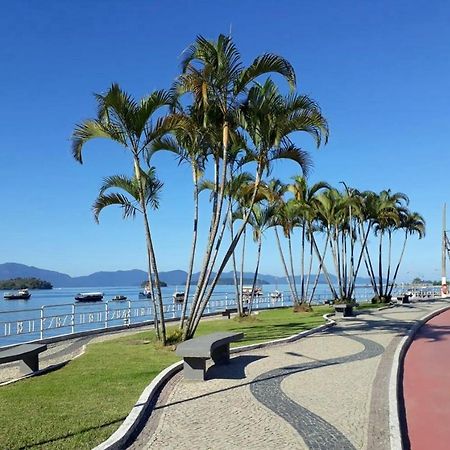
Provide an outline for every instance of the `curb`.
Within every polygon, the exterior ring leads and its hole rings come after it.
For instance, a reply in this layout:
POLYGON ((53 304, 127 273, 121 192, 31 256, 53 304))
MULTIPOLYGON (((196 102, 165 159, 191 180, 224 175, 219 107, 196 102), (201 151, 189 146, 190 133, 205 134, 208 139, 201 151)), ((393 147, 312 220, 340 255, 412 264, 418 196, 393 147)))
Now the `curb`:
MULTIPOLYGON (((97 446, 92 450, 122 450, 137 428, 147 411, 149 406, 162 388, 168 381, 171 378, 183 368, 183 360, 173 364, 158 374, 149 385, 145 388, 129 414, 121 425, 107 440, 97 446)), ((332 313, 322 315, 326 323, 319 326, 288 337, 279 339, 272 341, 238 347, 229 350, 231 354, 288 343, 295 341, 326 329, 337 324, 331 317, 332 313)))
POLYGON ((173 364, 159 373, 145 389, 132 409, 120 427, 105 441, 94 448, 93 450, 118 450, 124 448, 124 446, 138 426, 146 411, 148 406, 153 399, 155 395, 170 378, 182 369, 183 361, 178 362, 173 364))
POLYGON ((389 401, 389 429, 391 448, 398 450, 406 448, 404 444, 406 437, 401 423, 404 415, 403 409, 403 392, 402 388, 403 368, 403 364, 406 353, 417 332, 426 322, 450 308, 448 305, 421 317, 410 329, 405 337, 403 337, 394 354, 389 383, 389 391, 388 395, 389 401))

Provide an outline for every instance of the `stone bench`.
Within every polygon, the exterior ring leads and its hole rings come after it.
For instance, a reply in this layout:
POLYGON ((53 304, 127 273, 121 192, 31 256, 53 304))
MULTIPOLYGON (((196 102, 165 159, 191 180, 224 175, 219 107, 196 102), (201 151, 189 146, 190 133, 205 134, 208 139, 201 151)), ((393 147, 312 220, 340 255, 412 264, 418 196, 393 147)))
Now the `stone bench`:
MULTIPOLYGON (((229 320, 230 318, 231 313, 237 313, 238 311, 238 309, 236 308, 228 308, 221 312, 222 316, 226 316, 229 320)), ((244 313, 248 311, 248 307, 244 307, 243 310, 244 313)))
POLYGON ((198 380, 202 381, 205 379, 206 365, 206 360, 211 358, 215 364, 228 364, 230 356, 230 342, 241 340, 245 334, 241 332, 217 332, 211 334, 194 338, 181 343, 177 347, 176 354, 183 357, 184 362, 183 369, 184 378, 188 380, 198 380))
POLYGON ((20 367, 23 374, 28 374, 39 370, 39 353, 43 352, 47 349, 47 345, 37 344, 23 344, 3 350, 0 350, 0 363, 6 363, 16 361, 21 361, 20 367))
POLYGON ((344 304, 334 304, 334 308, 336 316, 339 317, 352 317, 353 315, 353 305, 351 305, 343 303, 344 304))

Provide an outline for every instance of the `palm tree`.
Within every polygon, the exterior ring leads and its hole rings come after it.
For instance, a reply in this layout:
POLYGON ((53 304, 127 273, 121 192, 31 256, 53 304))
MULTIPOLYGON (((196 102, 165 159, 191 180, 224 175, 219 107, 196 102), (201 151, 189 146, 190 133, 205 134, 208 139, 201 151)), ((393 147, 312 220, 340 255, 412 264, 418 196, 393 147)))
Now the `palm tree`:
POLYGON ((408 237, 417 234, 420 240, 425 236, 425 220, 419 213, 415 212, 406 212, 401 214, 400 219, 399 229, 403 229, 405 234, 402 248, 400 256, 390 286, 389 290, 387 292, 387 298, 391 298, 393 288, 394 288, 397 276, 404 254, 408 237))
POLYGON ((173 104, 172 94, 165 91, 156 91, 138 102, 116 84, 112 85, 105 94, 95 94, 98 107, 96 118, 86 120, 76 126, 72 136, 72 151, 74 158, 82 164, 82 154, 85 144, 93 139, 102 138, 111 140, 119 144, 130 152, 133 161, 134 173, 138 184, 139 194, 139 202, 143 215, 149 265, 148 271, 150 285, 155 289, 159 312, 161 340, 165 343, 166 337, 162 296, 156 259, 147 212, 144 184, 142 177, 141 161, 145 156, 145 152, 150 146, 152 142, 170 130, 173 125, 172 119, 162 116, 153 120, 162 107, 173 104))
MULTIPOLYGON (((140 202, 140 184, 138 180, 135 176, 131 177, 124 175, 116 175, 105 178, 99 192, 99 194, 92 207, 95 221, 99 224, 99 216, 102 210, 108 206, 114 205, 122 207, 123 212, 123 218, 134 218, 137 213, 144 214, 140 202), (119 191, 113 192, 110 191, 118 188, 119 191)), ((156 210, 159 206, 159 194, 164 184, 156 177, 154 167, 152 167, 146 172, 142 171, 140 177, 144 193, 145 204, 152 209, 156 210)), ((160 337, 160 328, 156 303, 153 287, 154 283, 150 281, 152 297, 155 329, 159 340, 160 337)), ((148 255, 149 260, 151 255, 148 255)))
POLYGON ((400 225, 401 215, 406 212, 405 206, 410 202, 405 193, 392 193, 389 189, 381 191, 378 197, 376 216, 374 227, 375 235, 379 236, 378 251, 378 283, 376 295, 380 300, 384 301, 389 300, 387 294, 390 276, 391 262, 391 256, 392 234, 400 225), (388 264, 386 276, 386 284, 383 283, 383 237, 387 234, 388 238, 388 264))
POLYGON ((300 268, 301 290, 300 296, 303 303, 305 299, 308 285, 312 268, 313 254, 313 242, 311 236, 313 229, 312 223, 315 219, 316 215, 314 206, 317 201, 317 196, 321 191, 332 188, 327 182, 318 182, 309 187, 306 178, 302 176, 296 176, 292 178, 294 182, 288 186, 288 190, 293 194, 295 200, 298 204, 302 211, 302 216, 299 225, 302 231, 300 252, 301 256, 300 268), (310 243, 309 266, 307 281, 305 279, 305 250, 307 238, 310 243))
MULTIPOLYGON (((175 89, 179 94, 191 93, 194 107, 202 113, 204 127, 213 126, 221 130, 221 139, 211 143, 212 157, 214 168, 214 192, 212 218, 203 264, 186 327, 184 338, 190 337, 194 334, 208 301, 219 278, 234 250, 244 230, 249 214, 245 216, 240 228, 228 248, 209 289, 207 289, 212 273, 213 250, 222 239, 220 226, 223 209, 225 186, 229 177, 229 151, 230 137, 238 126, 255 139, 255 128, 251 126, 263 106, 255 92, 251 95, 257 77, 272 72, 280 73, 293 87, 295 83, 295 74, 291 66, 286 60, 275 55, 267 54, 256 58, 250 66, 244 68, 239 54, 231 38, 221 35, 216 41, 209 41, 202 37, 198 37, 195 43, 186 51, 182 63, 183 72, 177 81, 175 89), (251 97, 253 102, 247 102, 251 97)), ((288 146, 286 136, 292 132, 302 130, 312 134, 319 142, 321 137, 329 132, 317 106, 312 101, 302 103, 304 111, 300 114, 300 103, 298 97, 292 97, 290 102, 291 108, 289 119, 290 128, 286 127, 271 138, 270 146, 257 144, 267 144, 266 140, 253 141, 255 147, 253 152, 246 152, 257 164, 254 198, 261 180, 260 173, 267 168, 269 160, 289 156, 280 145, 288 146), (310 107, 307 113, 305 106, 310 107)), ((290 157, 301 154, 303 163, 307 155, 300 152, 291 145, 290 157)), ((275 116, 275 104, 281 96, 279 95, 272 99, 272 122, 275 116)), ((261 91, 263 96, 258 97, 269 103, 269 93, 261 91)))
POLYGON ((251 214, 249 219, 249 223, 253 229, 253 239, 257 244, 257 258, 253 281, 251 294, 248 305, 249 305, 248 311, 250 315, 254 298, 261 256, 262 242, 262 238, 265 231, 272 225, 274 218, 274 214, 273 207, 269 206, 262 206, 258 203, 255 203, 252 208, 251 214))

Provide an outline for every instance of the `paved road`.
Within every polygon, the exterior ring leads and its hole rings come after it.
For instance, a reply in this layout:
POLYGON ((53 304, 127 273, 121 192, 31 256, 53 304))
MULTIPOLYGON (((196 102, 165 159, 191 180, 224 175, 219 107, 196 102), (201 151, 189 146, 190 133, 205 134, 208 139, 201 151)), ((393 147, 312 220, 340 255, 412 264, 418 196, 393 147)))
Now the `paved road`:
POLYGON ((423 325, 415 337, 405 357, 403 386, 408 432, 411 450, 449 450, 450 444, 450 309, 432 319, 423 325))
POLYGON ((228 366, 210 367, 207 382, 187 382, 178 377, 164 393, 157 406, 156 410, 131 448, 136 449, 253 449, 386 450, 390 448, 389 435, 388 384, 393 354, 402 337, 415 320, 446 304, 436 302, 398 306, 394 308, 359 315, 356 319, 340 321, 337 326, 293 343, 251 351, 234 357, 228 366))

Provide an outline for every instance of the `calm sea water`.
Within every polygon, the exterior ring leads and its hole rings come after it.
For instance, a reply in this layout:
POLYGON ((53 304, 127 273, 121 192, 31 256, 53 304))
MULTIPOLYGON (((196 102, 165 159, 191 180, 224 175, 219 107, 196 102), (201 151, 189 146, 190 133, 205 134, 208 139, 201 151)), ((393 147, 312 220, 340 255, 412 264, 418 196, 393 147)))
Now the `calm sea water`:
MULTIPOLYGON (((125 287, 56 288, 49 290, 32 290, 30 300, 3 300, 4 291, 0 291, 0 347, 22 342, 26 342, 88 330, 153 321, 153 308, 150 300, 139 298, 140 288, 135 286, 123 286, 125 287), (104 292, 103 302, 78 303, 74 298, 79 292, 104 292), (111 301, 115 295, 125 295, 128 301, 123 302, 111 301)), ((287 285, 262 285, 263 296, 259 297, 255 309, 279 306, 287 306, 292 303, 287 285), (269 295, 276 290, 283 292, 283 300, 274 301, 269 295)), ((217 286, 206 312, 211 313, 233 306, 235 302, 234 286, 217 286)), ((165 306, 165 316, 169 319, 174 319, 180 316, 181 304, 174 304, 172 296, 176 290, 183 290, 182 286, 169 286, 162 289, 165 306)), ((322 303, 331 297, 327 285, 322 284, 317 287, 314 303, 322 303)), ((361 287, 356 292, 357 301, 372 298, 371 288, 361 287)))

